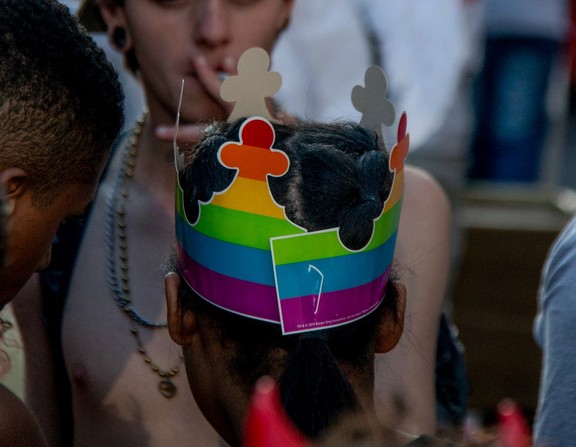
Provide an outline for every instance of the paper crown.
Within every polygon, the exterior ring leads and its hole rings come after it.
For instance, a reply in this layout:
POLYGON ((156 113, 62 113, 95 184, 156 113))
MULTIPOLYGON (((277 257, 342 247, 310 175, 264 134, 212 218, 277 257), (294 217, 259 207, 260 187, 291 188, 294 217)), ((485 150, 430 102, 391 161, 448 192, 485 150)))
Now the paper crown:
MULTIPOLYGON (((226 190, 214 193, 208 203, 200 202, 198 217, 193 223, 186 216, 183 190, 178 177, 176 192, 176 226, 180 271, 187 284, 202 298, 221 308, 248 317, 282 324, 283 333, 288 334, 329 328, 355 321, 376 309, 384 297, 393 259, 404 185, 404 160, 408 151, 409 137, 406 133, 406 118, 403 114, 398 130, 398 142, 390 152, 389 167, 394 176, 390 194, 379 217, 375 219, 372 236, 366 246, 359 250, 348 249, 340 240, 338 228, 309 232, 291 222, 280 205, 275 202, 268 184, 268 176, 283 176, 288 170, 290 160, 285 153, 274 148, 275 132, 269 120, 259 116, 247 118, 239 130, 239 141, 223 143, 218 152, 218 160, 225 167, 236 170, 235 178, 226 190)), ((184 166, 175 142, 176 167, 180 174, 184 166)), ((241 116, 251 116, 238 102, 234 111, 241 116)), ((371 67, 367 72, 366 81, 377 70, 384 76, 380 68, 371 67)), ((362 87, 357 86, 354 90, 374 102, 362 87)), ((239 74, 242 61, 246 62, 246 52, 239 62, 239 74)), ((367 122, 376 123, 375 117, 367 117, 367 122)))

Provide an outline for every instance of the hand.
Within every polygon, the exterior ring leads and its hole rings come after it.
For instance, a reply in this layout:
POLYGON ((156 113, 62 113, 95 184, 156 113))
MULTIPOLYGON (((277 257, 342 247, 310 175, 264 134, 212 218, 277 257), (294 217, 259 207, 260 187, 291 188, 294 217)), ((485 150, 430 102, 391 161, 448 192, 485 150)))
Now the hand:
MULTIPOLYGON (((197 124, 190 124, 180 125, 178 128, 177 142, 181 145, 193 145, 200 141, 203 132, 207 125, 207 123, 199 123, 197 124)), ((160 140, 168 142, 172 142, 176 135, 176 126, 158 126, 155 131, 155 136, 160 140)))
POLYGON ((234 104, 223 100, 220 95, 220 91, 223 80, 222 73, 226 75, 237 75, 237 61, 231 56, 225 57, 222 63, 222 72, 217 72, 209 65, 204 56, 199 56, 194 59, 194 64, 199 83, 204 88, 205 92, 226 111, 226 115, 229 115, 233 108, 234 104))
MULTIPOLYGON (((199 56, 194 62, 197 75, 200 83, 208 94, 218 103, 219 103, 226 114, 231 114, 234 104, 223 100, 220 96, 220 90, 223 80, 218 73, 208 64, 203 56, 199 56)), ((180 144, 196 144, 201 138, 204 131, 208 123, 195 123, 193 124, 181 124, 178 129, 177 142, 180 144)), ((297 120, 292 116, 287 114, 281 110, 272 98, 268 98, 268 107, 275 119, 279 122, 288 125, 295 124, 297 120)), ((159 126, 154 133, 159 140, 170 142, 174 139, 176 132, 176 126, 159 126)), ((223 66, 224 72, 233 75, 236 73, 236 61, 231 57, 224 59, 223 66)))
MULTIPOLYGON (((194 61, 195 68, 199 83, 203 87, 207 94, 213 98, 222 108, 225 114, 229 115, 233 108, 234 104, 224 101, 220 96, 220 88, 223 81, 219 73, 214 70, 207 62, 204 56, 198 56, 194 61)), ((187 144, 192 145, 198 142, 201 138, 207 123, 195 123, 191 124, 180 124, 178 129, 177 142, 182 145, 187 144)), ((173 141, 176 134, 176 126, 159 126, 155 131, 156 137, 160 140, 168 142, 173 141)), ((236 71, 236 63, 232 57, 227 57, 223 63, 223 72, 233 75, 236 71)))

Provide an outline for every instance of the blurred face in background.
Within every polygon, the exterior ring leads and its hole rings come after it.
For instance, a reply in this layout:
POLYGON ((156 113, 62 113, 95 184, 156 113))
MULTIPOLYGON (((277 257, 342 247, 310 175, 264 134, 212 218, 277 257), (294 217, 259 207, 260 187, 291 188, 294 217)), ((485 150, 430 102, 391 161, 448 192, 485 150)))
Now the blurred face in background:
POLYGON ((278 36, 288 23, 294 0, 125 0, 122 7, 112 0, 104 0, 100 9, 108 27, 108 34, 112 38, 115 29, 122 26, 126 31, 126 43, 121 49, 112 42, 116 47, 125 53, 133 51, 139 67, 139 75, 143 83, 149 110, 169 122, 173 121, 176 107, 179 101, 182 79, 185 83, 181 117, 184 122, 194 122, 217 118, 224 119, 227 115, 206 84, 220 85, 220 74, 234 73, 238 58, 247 48, 260 47, 271 52, 278 36), (199 71, 203 71, 203 76, 199 77, 199 71))

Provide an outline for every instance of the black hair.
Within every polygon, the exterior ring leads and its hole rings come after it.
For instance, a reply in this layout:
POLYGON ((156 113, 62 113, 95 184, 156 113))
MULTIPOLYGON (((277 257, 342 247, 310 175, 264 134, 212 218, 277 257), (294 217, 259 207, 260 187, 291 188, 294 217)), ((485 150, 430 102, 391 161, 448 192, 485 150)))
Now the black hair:
MULTIPOLYGON (((209 322, 211 331, 217 334, 223 346, 234 345, 234 354, 229 361, 231 369, 249 392, 261 375, 270 375, 278 379, 283 406, 288 415, 307 436, 315 438, 342 415, 359 408, 358 399, 342 368, 354 370, 373 380, 373 360, 377 325, 389 312, 395 320, 397 316, 395 287, 389 282, 386 297, 375 311, 358 321, 341 326, 301 335, 282 336, 280 326, 239 316, 216 307, 201 299, 185 283, 181 289, 181 304, 184 309, 191 308, 209 322)), ((372 232, 373 219, 380 214, 391 187, 392 175, 388 168, 388 155, 379 145, 376 135, 355 124, 347 123, 324 124, 300 123, 293 125, 275 125, 276 138, 273 148, 283 150, 290 159, 290 168, 285 176, 268 179, 275 201, 285 207, 287 216, 296 224, 311 231, 339 227, 342 242, 351 249, 361 248, 367 243, 372 232)), ((241 120, 231 125, 220 123, 209 127, 204 138, 186 157, 186 168, 180 176, 186 199, 184 206, 189 219, 194 220, 198 213, 198 200, 207 201, 213 192, 225 189, 233 179, 233 172, 219 163, 216 154, 222 143, 237 139, 241 120)))
MULTIPOLYGON (((390 426, 384 424, 370 413, 364 412, 359 413, 342 418, 336 426, 332 427, 323 434, 321 438, 315 445, 318 447, 348 447, 352 446, 357 447, 464 447, 464 445, 453 442, 448 438, 445 439, 437 438, 427 435, 423 435, 413 438, 409 435, 400 433, 390 426)), ((467 447, 477 447, 489 445, 490 444, 466 444, 467 447)))
POLYGON ((102 51, 64 6, 55 0, 1 0, 0 5, 0 134, 2 138, 2 161, 23 168, 28 174, 37 200, 42 203, 48 202, 56 196, 62 186, 73 183, 88 183, 94 181, 109 151, 123 124, 123 93, 116 73, 102 51))
MULTIPOLYGON (((340 238, 349 249, 359 249, 367 243, 372 232, 373 221, 380 213, 391 188, 392 176, 388 168, 388 155, 380 145, 375 134, 354 123, 343 122, 330 124, 322 123, 300 123, 290 126, 275 124, 276 139, 273 147, 284 151, 290 159, 290 168, 284 176, 270 178, 269 183, 275 201, 285 207, 286 213, 293 222, 309 231, 340 227, 340 238)), ((217 123, 208 127, 204 138, 195 150, 188 153, 187 168, 180 181, 190 189, 185 205, 187 214, 191 221, 195 220, 198 212, 198 201, 209 201, 213 192, 225 189, 233 179, 234 171, 226 168, 219 163, 216 154, 222 143, 237 138, 242 119, 232 125, 217 123)))

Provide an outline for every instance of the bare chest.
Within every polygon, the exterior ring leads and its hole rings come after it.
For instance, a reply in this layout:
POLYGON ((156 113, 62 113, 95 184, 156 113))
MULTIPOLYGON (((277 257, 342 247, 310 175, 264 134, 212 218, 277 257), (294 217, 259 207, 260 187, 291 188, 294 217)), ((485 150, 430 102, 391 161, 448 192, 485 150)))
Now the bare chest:
POLYGON ((79 253, 72 279, 63 320, 63 346, 66 365, 73 393, 77 444, 82 445, 121 445, 119 439, 132 446, 136 440, 141 445, 175 445, 183 443, 192 436, 200 437, 206 445, 218 445, 218 437, 197 408, 188 386, 182 361, 180 347, 173 343, 166 328, 144 326, 138 320, 161 325, 166 319, 162 264, 169 254, 174 241, 173 219, 143 185, 132 185, 128 198, 122 204, 125 210, 123 219, 117 212, 118 201, 111 206, 111 196, 114 192, 113 184, 105 182, 99 193, 79 253), (123 311, 127 304, 131 312, 123 311))

